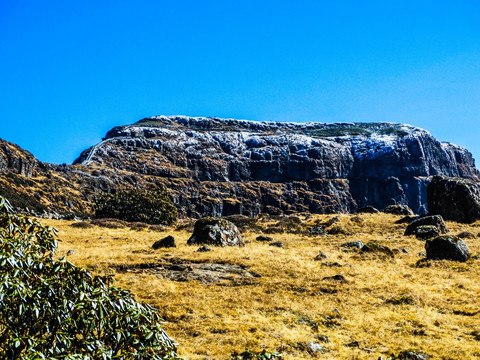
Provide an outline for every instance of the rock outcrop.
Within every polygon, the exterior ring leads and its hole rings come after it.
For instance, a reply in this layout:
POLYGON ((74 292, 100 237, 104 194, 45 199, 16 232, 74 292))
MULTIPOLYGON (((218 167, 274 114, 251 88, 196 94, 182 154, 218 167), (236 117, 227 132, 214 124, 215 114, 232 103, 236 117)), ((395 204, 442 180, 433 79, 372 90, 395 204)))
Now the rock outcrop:
POLYGON ((440 176, 434 176, 427 189, 428 197, 428 204, 430 213, 440 215, 447 220, 451 220, 459 222, 468 223, 474 222, 480 218, 480 183, 465 179, 455 178, 451 178, 440 176))
POLYGON ((37 214, 89 214, 94 200, 98 195, 126 186, 144 187, 150 184, 166 186, 181 215, 189 217, 243 215, 251 217, 264 213, 279 215, 301 212, 322 213, 348 213, 366 206, 373 206, 381 209, 393 204, 407 205, 417 214, 427 213, 427 185, 434 174, 477 181, 479 177, 471 154, 463 148, 436 140, 426 131, 412 126, 389 123, 344 123, 340 124, 263 122, 227 119, 178 116, 157 116, 142 120, 132 125, 114 127, 100 143, 84 151, 73 165, 59 165, 43 164, 34 159, 32 155, 4 141, 0 150, 0 171, 7 198, 18 197, 17 205, 32 208, 27 199, 35 199, 37 214))
POLYGON ((195 224, 194 230, 192 235, 187 242, 188 245, 209 245, 225 247, 228 246, 246 246, 237 227, 230 221, 223 219, 207 217, 198 220, 195 224))
POLYGON ((329 124, 315 123, 280 123, 211 118, 199 118, 179 116, 158 116, 142 120, 133 125, 117 127, 109 131, 101 143, 85 151, 75 163, 87 166, 95 164, 139 174, 163 178, 174 192, 175 201, 184 213, 191 216, 206 214, 216 216, 242 213, 251 216, 261 212, 284 213, 307 211, 318 213, 350 212, 367 205, 383 208, 392 204, 406 204, 416 213, 427 213, 426 192, 429 177, 437 174, 472 179, 479 178, 471 154, 463 148, 436 140, 426 131, 412 126, 389 123, 364 124, 356 123, 329 124))

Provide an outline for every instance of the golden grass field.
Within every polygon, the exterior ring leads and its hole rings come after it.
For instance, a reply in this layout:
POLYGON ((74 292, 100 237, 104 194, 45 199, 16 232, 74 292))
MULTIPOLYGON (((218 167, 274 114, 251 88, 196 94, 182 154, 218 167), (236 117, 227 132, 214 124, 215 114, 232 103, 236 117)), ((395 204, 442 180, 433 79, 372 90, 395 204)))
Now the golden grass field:
MULTIPOLYGON (((350 235, 329 235, 313 237, 293 234, 269 235, 286 245, 282 249, 255 240, 259 233, 247 231, 243 235, 248 244, 243 248, 215 248, 210 252, 196 252, 198 246, 185 245, 190 233, 184 230, 168 229, 164 231, 115 229, 101 227, 81 228, 71 227, 72 221, 40 220, 59 229, 60 242, 58 255, 63 256, 69 249, 75 252, 67 258, 76 265, 88 268, 95 274, 114 274, 118 285, 131 290, 139 301, 154 305, 165 319, 164 329, 179 343, 179 355, 186 359, 228 359, 233 351, 265 349, 282 353, 284 359, 371 359, 386 358, 403 350, 418 349, 436 359, 480 359, 480 259, 471 259, 465 263, 449 261, 429 261, 420 267, 416 266, 425 243, 412 236, 403 236, 405 225, 394 224, 399 216, 384 214, 360 214, 361 222, 352 222, 353 215, 339 215, 341 225, 350 235), (244 280, 233 277, 216 283, 206 283, 199 281, 175 281, 167 279, 153 270, 132 267, 138 264, 181 263, 186 261, 194 263, 227 263, 240 265, 259 276, 244 280), (409 253, 396 253, 394 258, 345 250, 339 246, 346 241, 367 241, 376 240, 391 248, 406 248, 409 253), (153 250, 151 244, 167 235, 174 235, 177 248, 153 250), (313 341, 328 348, 329 352, 315 355, 308 352, 306 344, 313 341), (313 259, 321 252, 328 256, 328 260, 318 261, 313 259), (335 275, 342 275, 345 280, 323 279, 335 275), (329 338, 329 343, 319 341, 321 334, 329 338), (125 271, 125 265, 131 266, 133 270, 125 271), (330 266, 326 263, 337 263, 342 266, 330 266)), ((475 234, 480 233, 480 223, 469 225, 446 222, 453 235, 468 230, 475 234)), ((480 254, 480 238, 464 239, 473 256, 480 254)), ((317 215, 306 222, 329 220, 334 215, 317 215)))

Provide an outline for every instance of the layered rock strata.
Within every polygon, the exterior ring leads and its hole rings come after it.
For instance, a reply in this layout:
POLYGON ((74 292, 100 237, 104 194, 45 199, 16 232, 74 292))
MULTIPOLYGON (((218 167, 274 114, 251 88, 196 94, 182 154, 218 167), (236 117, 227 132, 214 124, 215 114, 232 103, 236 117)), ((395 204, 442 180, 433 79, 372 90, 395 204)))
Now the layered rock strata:
POLYGON ((22 198, 35 199, 39 209, 61 213, 90 214, 95 196, 123 186, 144 186, 150 183, 166 185, 181 215, 195 217, 240 214, 254 216, 260 213, 283 214, 298 212, 326 213, 351 212, 368 205, 381 209, 392 204, 404 204, 421 214, 427 212, 427 185, 432 175, 443 175, 477 181, 479 176, 471 154, 465 149, 449 143, 441 143, 426 131, 412 126, 389 123, 343 123, 339 124, 259 122, 242 120, 177 116, 159 116, 144 119, 132 125, 114 127, 100 143, 84 151, 72 166, 43 164, 34 159, 32 155, 6 142, 0 142, 0 175, 4 192, 13 192, 22 198))

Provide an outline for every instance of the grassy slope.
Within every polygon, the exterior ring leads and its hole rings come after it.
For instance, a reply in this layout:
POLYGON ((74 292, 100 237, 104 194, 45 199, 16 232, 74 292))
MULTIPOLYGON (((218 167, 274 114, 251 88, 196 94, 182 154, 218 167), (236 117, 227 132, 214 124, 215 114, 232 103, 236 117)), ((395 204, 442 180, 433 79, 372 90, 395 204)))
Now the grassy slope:
MULTIPOLYGON (((353 222, 350 215, 340 215, 341 223, 352 235, 331 235, 316 237, 288 234, 273 235, 274 239, 285 242, 285 248, 271 247, 254 239, 259 234, 247 232, 244 237, 249 242, 245 248, 219 248, 207 253, 195 252, 196 248, 185 245, 190 234, 185 231, 154 232, 150 230, 110 229, 95 227, 87 229, 72 228, 69 221, 42 221, 60 229, 60 255, 72 249, 76 252, 68 258, 75 264, 89 268, 98 273, 114 273, 116 265, 154 262, 171 257, 194 260, 225 261, 249 266, 261 276, 249 284, 201 284, 197 282, 174 282, 146 273, 119 273, 115 276, 121 286, 131 289, 140 300, 155 305, 166 320, 163 328, 180 343, 180 355, 188 359, 226 359, 233 350, 265 348, 282 352, 285 359, 311 358, 301 345, 316 340, 316 335, 325 334, 332 342, 324 345, 332 351, 319 357, 326 359, 373 359, 406 349, 420 349, 438 359, 480 359, 480 340, 470 333, 480 330, 479 304, 480 300, 480 260, 459 263, 448 261, 429 262, 429 267, 414 267, 424 249, 424 243, 412 237, 403 236, 404 225, 394 225, 397 216, 381 214, 364 214, 362 223, 353 222), (350 240, 377 240, 392 248, 406 248, 410 252, 390 258, 342 251, 339 245, 350 240), (178 248, 151 250, 151 243, 169 234, 175 236, 178 248), (326 253, 329 262, 339 262, 343 267, 330 267, 312 259, 320 252, 326 253), (346 282, 322 279, 337 274, 344 275, 346 282), (388 302, 406 297, 409 303, 396 305, 388 302), (359 347, 345 346, 354 341, 359 341, 359 347)), ((480 231, 480 224, 466 225, 447 223, 452 233, 468 230, 476 234, 480 231)), ((464 240, 473 254, 480 254, 480 238, 464 240)), ((315 216, 325 220, 333 216, 315 216)))

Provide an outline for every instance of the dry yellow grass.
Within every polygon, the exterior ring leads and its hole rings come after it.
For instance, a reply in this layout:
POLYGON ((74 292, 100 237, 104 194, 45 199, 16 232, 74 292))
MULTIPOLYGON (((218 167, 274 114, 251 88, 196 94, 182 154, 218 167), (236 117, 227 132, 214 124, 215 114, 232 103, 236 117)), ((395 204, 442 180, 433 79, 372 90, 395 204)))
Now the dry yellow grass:
MULTIPOLYGON (((289 234, 271 235, 276 240, 284 242, 285 248, 277 248, 255 240, 257 233, 249 232, 243 234, 248 243, 245 248, 214 248, 212 252, 196 252, 197 247, 186 246, 189 232, 171 230, 159 232, 149 230, 111 229, 96 227, 82 229, 71 227, 72 221, 41 220, 59 229, 60 240, 59 255, 74 250, 69 260, 77 265, 91 269, 95 273, 116 273, 118 285, 130 289, 140 301, 155 305, 166 321, 163 328, 178 341, 180 355, 187 359, 227 359, 233 350, 264 349, 282 352, 285 359, 312 359, 303 345, 311 341, 324 345, 331 351, 318 356, 323 359, 374 359, 408 349, 420 349, 437 359, 480 359, 480 260, 472 259, 465 263, 446 261, 431 261, 424 268, 415 266, 424 251, 424 242, 403 235, 405 225, 393 224, 400 217, 386 214, 364 214, 360 223, 351 221, 352 215, 340 215, 340 225, 352 235, 330 235, 314 237, 289 234), (163 263, 173 258, 203 262, 225 262, 244 265, 261 276, 244 282, 224 280, 220 283, 208 284, 195 281, 171 281, 151 271, 118 271, 121 264, 163 263), (339 245, 352 240, 367 242, 374 239, 391 248, 406 248, 409 254, 397 253, 393 258, 342 250, 339 245), (178 248, 153 250, 151 244, 166 235, 174 235, 178 248), (329 256, 327 261, 314 261, 319 251, 329 256), (317 335, 326 335, 331 343, 321 343, 317 335), (342 274, 344 281, 323 278, 342 274), (329 266, 325 263, 338 263, 342 266, 329 266)), ((468 230, 476 234, 480 231, 480 224, 466 225, 448 222, 448 227, 453 234, 468 230)), ((464 239, 474 256, 480 253, 480 238, 464 239)), ((317 216, 313 219, 327 220, 333 216, 317 216)))

